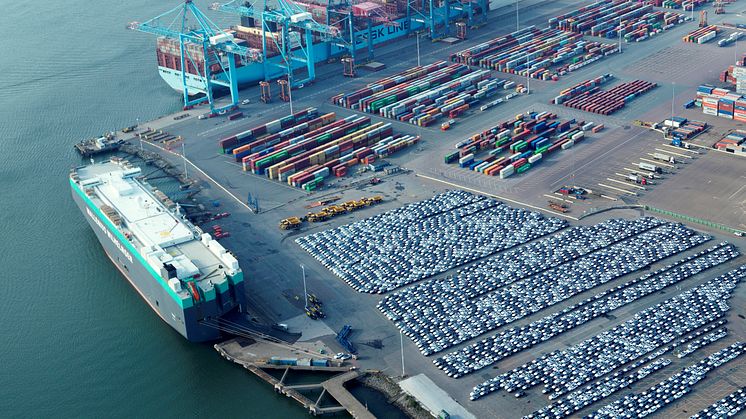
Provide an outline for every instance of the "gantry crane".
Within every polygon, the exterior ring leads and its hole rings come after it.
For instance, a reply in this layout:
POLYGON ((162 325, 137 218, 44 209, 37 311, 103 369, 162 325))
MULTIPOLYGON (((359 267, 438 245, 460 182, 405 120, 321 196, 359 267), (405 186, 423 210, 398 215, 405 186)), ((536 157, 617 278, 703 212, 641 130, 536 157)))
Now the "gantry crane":
POLYGON ((269 8, 266 0, 257 0, 253 2, 242 0, 232 0, 224 4, 214 4, 210 7, 224 12, 237 14, 244 17, 250 17, 261 23, 262 47, 261 51, 264 68, 265 81, 270 79, 287 75, 291 88, 315 80, 315 60, 313 48, 313 33, 318 34, 322 41, 334 43, 343 48, 352 48, 351 44, 340 37, 340 31, 337 27, 319 23, 314 20, 311 14, 300 7, 291 0, 274 0, 275 8, 269 8), (282 58, 281 62, 274 63, 267 59, 267 33, 273 31, 275 25, 279 28, 280 34, 279 40, 275 37, 270 38, 279 51, 282 58), (306 78, 292 78, 293 70, 304 65, 307 70, 306 78), (296 42, 298 48, 294 51, 291 36, 299 35, 297 31, 302 31, 306 42, 296 42), (280 71, 270 69, 270 66, 279 67, 280 71))
POLYGON ((467 25, 471 27, 478 26, 486 23, 489 4, 489 0, 407 0, 406 16, 409 23, 409 32, 415 31, 424 26, 432 41, 450 36, 450 25, 456 20, 465 16, 467 25), (475 5, 479 10, 479 17, 475 17, 475 5))
POLYGON ((223 31, 198 9, 191 0, 184 0, 183 3, 162 14, 142 23, 132 21, 127 28, 178 41, 179 49, 181 85, 183 90, 185 110, 205 102, 209 103, 211 113, 216 114, 236 107, 239 101, 236 68, 236 60, 240 58, 244 63, 261 62, 263 58, 259 50, 245 47, 235 43, 232 35, 223 31), (217 87, 229 88, 232 103, 223 107, 215 108, 213 89, 217 87), (189 43, 201 49, 201 61, 194 50, 189 48, 189 43), (187 74, 187 67, 192 67, 200 74, 187 74), (201 93, 205 95, 191 100, 190 96, 201 93), (168 26, 161 24, 161 21, 170 22, 168 26), (194 22, 197 27, 190 27, 194 22))

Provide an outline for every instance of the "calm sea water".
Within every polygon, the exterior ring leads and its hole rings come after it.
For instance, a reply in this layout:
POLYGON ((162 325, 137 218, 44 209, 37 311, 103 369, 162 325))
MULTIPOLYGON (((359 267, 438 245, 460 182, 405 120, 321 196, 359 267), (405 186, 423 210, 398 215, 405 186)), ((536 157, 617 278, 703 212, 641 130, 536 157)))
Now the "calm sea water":
POLYGON ((300 407, 274 394, 269 386, 219 357, 210 346, 189 344, 159 320, 109 262, 71 198, 67 181, 68 168, 81 162, 71 145, 80 139, 134 123, 178 110, 181 98, 161 81, 155 69, 154 37, 125 30, 128 20, 144 21, 179 2, 119 1, 12 2, 0 1, 0 224, 0 318, 3 324, 0 342, 0 417, 208 417, 289 418, 305 416, 300 407))

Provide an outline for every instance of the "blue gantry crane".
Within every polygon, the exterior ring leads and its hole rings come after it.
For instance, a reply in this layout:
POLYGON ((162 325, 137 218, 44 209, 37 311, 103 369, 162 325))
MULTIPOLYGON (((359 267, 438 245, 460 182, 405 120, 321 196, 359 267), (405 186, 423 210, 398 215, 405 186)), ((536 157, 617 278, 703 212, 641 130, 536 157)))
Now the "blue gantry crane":
POLYGON ((317 33, 321 40, 348 49, 354 53, 351 43, 346 40, 341 36, 339 28, 317 22, 313 19, 311 14, 303 9, 291 0, 276 0, 272 2, 274 7, 268 7, 267 0, 257 0, 253 2, 242 0, 233 0, 224 4, 215 3, 210 8, 251 18, 260 23, 262 32, 262 62, 264 66, 265 81, 279 73, 269 67, 279 67, 282 71, 278 74, 287 74, 291 88, 315 80, 315 62, 313 43, 313 35, 317 33), (267 59, 267 42, 273 42, 280 53, 282 60, 275 63, 267 59), (299 77, 293 77, 293 71, 299 67, 305 67, 307 71, 305 78, 299 77), (275 33, 275 29, 279 29, 280 37, 267 37, 267 33, 275 33), (304 37, 304 42, 300 42, 301 32, 304 37))
POLYGON ((444 38, 450 35, 449 29, 451 24, 457 20, 465 18, 468 26, 478 26, 486 23, 489 1, 485 0, 407 0, 406 16, 409 22, 409 31, 419 31, 419 27, 424 27, 432 41, 444 38))
POLYGON ((236 44, 232 35, 224 32, 193 4, 192 0, 184 0, 182 4, 145 22, 132 22, 127 27, 131 29, 178 41, 182 84, 185 109, 207 102, 213 115, 236 107, 239 99, 236 71, 236 60, 240 58, 244 63, 261 62, 263 58, 261 51, 236 44), (216 107, 214 88, 226 88, 230 91, 231 103, 222 107, 216 107), (198 74, 188 74, 187 67, 195 68, 198 74), (197 98, 189 98, 197 94, 197 98))

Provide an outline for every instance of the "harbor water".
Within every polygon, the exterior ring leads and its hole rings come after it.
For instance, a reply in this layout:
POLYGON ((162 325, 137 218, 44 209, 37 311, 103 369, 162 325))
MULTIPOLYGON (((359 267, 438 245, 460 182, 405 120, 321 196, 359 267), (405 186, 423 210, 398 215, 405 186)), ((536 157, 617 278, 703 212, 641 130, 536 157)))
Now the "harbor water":
MULTIPOLYGON (((81 139, 179 110, 181 97, 169 89, 156 73, 155 37, 127 30, 125 25, 132 20, 145 21, 179 2, 118 1, 104 0, 99 2, 73 1, 40 3, 4 2, 0 30, 0 150, 0 226, 3 242, 0 254, 3 336, 0 340, 0 417, 75 417, 201 417, 284 418, 307 417, 303 410, 290 400, 275 394, 272 389, 249 373, 220 358, 211 346, 188 343, 156 316, 107 259, 89 226, 71 199, 67 176, 71 167, 82 162, 71 146, 81 139)), ((208 2, 197 3, 206 11, 208 2)))

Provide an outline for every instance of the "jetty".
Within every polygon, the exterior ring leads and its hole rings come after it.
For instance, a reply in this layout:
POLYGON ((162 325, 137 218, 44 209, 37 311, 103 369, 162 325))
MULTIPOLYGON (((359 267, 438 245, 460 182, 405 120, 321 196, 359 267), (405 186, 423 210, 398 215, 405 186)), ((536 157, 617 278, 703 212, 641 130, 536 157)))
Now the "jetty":
POLYGON ((214 345, 217 352, 225 359, 240 365, 274 387, 275 391, 295 400, 313 415, 323 415, 347 411, 353 418, 366 419, 376 419, 345 387, 345 383, 356 379, 365 373, 341 360, 335 360, 321 354, 312 352, 301 346, 278 343, 256 338, 238 338, 214 345), (287 379, 291 372, 323 372, 332 375, 311 383, 295 384, 288 384, 287 379), (320 391, 320 396, 311 398, 302 392, 320 391), (321 404, 325 396, 335 401, 337 405, 321 404), (267 371, 282 371, 274 375, 267 371))

